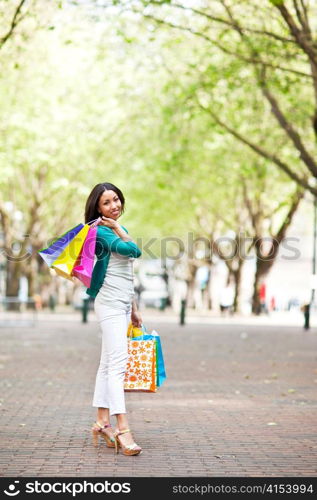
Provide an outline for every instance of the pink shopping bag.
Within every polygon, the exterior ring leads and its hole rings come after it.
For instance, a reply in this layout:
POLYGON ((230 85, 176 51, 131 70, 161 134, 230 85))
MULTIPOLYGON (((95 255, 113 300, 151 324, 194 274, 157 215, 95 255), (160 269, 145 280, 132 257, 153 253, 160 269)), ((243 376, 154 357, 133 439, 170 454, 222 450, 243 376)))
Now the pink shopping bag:
POLYGON ((72 275, 76 277, 88 288, 90 287, 92 274, 94 265, 95 248, 96 244, 97 231, 97 227, 90 227, 86 238, 80 255, 77 262, 72 271, 72 275))

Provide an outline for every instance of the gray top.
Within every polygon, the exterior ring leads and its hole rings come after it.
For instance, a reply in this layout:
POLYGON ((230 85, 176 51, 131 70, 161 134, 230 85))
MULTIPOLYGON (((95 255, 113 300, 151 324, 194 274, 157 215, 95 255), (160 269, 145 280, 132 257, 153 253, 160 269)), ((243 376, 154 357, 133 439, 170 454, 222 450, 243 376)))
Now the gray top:
POLYGON ((133 265, 134 258, 125 256, 112 252, 109 261, 105 278, 103 283, 95 299, 97 303, 107 305, 113 308, 120 309, 128 312, 131 308, 131 303, 134 297, 133 265))

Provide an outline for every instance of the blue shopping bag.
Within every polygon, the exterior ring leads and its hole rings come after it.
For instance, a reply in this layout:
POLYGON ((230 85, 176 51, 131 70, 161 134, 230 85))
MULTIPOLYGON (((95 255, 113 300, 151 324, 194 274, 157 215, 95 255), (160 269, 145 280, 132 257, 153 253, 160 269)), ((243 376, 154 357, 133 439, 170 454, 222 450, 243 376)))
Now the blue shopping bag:
POLYGON ((156 358, 157 368, 156 373, 157 371, 157 379, 156 383, 157 387, 161 386, 167 377, 166 374, 164 361, 162 348, 161 341, 159 334, 153 329, 151 334, 148 333, 144 324, 142 324, 141 328, 143 332, 141 336, 132 338, 135 340, 156 340, 156 350, 157 354, 156 358))
POLYGON ((38 252, 49 267, 51 267, 54 262, 64 250, 67 245, 72 241, 84 226, 81 222, 80 224, 67 231, 61 236, 54 240, 51 245, 38 251, 38 252))

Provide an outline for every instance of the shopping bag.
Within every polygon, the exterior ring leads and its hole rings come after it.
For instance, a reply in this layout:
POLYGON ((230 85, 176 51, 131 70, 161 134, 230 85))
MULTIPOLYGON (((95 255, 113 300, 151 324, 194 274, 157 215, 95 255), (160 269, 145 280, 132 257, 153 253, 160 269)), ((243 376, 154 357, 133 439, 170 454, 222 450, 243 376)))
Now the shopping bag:
POLYGON ((128 360, 126 368, 124 383, 124 390, 127 392, 135 391, 136 392, 156 392, 156 344, 155 340, 144 340, 141 338, 137 340, 130 338, 128 340, 128 360))
POLYGON ((49 246, 38 251, 39 254, 50 268, 53 263, 62 252, 65 248, 68 245, 84 226, 81 222, 80 224, 67 231, 62 235, 55 239, 49 246))
POLYGON ((76 236, 72 240, 64 249, 51 266, 56 272, 58 274, 68 279, 72 280, 72 271, 76 264, 77 265, 78 261, 82 248, 90 227, 88 224, 85 224, 76 236))
POLYGON ((159 334, 154 330, 152 330, 151 334, 147 333, 146 329, 143 323, 140 330, 134 326, 132 330, 138 330, 142 332, 141 336, 134 337, 134 340, 138 340, 142 338, 144 340, 149 340, 147 341, 154 340, 156 343, 156 383, 157 387, 161 386, 167 377, 166 375, 165 366, 161 341, 159 334))
POLYGON ((165 366, 161 341, 159 334, 153 329, 151 334, 148 333, 144 324, 142 324, 140 328, 135 326, 134 327, 131 321, 128 326, 127 332, 127 336, 136 340, 155 340, 156 344, 156 383, 157 387, 161 386, 167 377, 166 376, 165 366))
POLYGON ((131 321, 128 326, 127 333, 127 337, 132 338, 142 336, 143 332, 142 328, 141 328, 134 326, 133 325, 131 321))
POLYGON ((92 274, 94 265, 94 259, 96 242, 97 232, 97 227, 90 227, 83 245, 78 264, 75 265, 72 271, 72 275, 76 277, 88 288, 90 287, 92 274))
POLYGON ((72 280, 75 275, 88 287, 89 277, 91 277, 95 260, 89 257, 94 256, 96 241, 96 234, 91 233, 92 229, 97 227, 102 217, 98 218, 88 222, 86 224, 80 223, 60 236, 52 241, 51 245, 38 251, 44 261, 60 275, 68 279, 72 280), (88 242, 86 242, 87 235, 91 235, 88 242), (75 267, 76 273, 72 274, 75 267), (85 242, 87 246, 83 249, 85 242))
POLYGON ((162 348, 161 344, 161 340, 159 334, 154 330, 153 329, 151 333, 149 336, 154 338, 156 342, 156 364, 157 382, 157 386, 160 387, 163 383, 167 377, 166 376, 165 365, 164 361, 162 348))

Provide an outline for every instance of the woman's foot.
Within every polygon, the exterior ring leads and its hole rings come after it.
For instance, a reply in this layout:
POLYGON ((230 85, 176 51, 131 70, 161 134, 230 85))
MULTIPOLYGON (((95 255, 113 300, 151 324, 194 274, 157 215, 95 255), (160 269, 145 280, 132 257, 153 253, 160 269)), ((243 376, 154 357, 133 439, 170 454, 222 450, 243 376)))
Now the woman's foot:
MULTIPOLYGON (((121 443, 125 446, 133 445, 134 444, 134 440, 131 431, 125 433, 120 435, 120 443, 121 443)), ((119 431, 120 433, 120 429, 117 429, 116 427, 115 432, 119 431)))
POLYGON ((112 428, 110 423, 106 423, 101 421, 96 421, 93 425, 92 429, 94 440, 95 447, 98 441, 98 436, 102 436, 104 438, 106 442, 108 447, 115 447, 115 443, 114 432, 112 428))
POLYGON ((131 433, 129 429, 116 429, 114 435, 116 443, 116 450, 118 454, 118 448, 120 447, 122 448, 122 452, 126 455, 136 455, 141 453, 142 452, 142 448, 136 444, 131 433))

